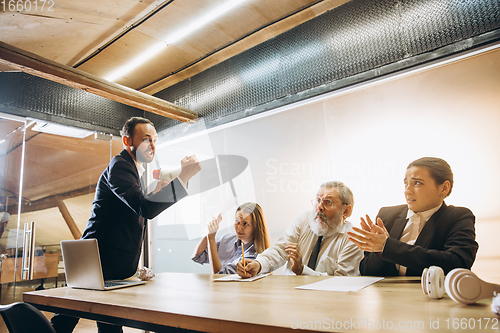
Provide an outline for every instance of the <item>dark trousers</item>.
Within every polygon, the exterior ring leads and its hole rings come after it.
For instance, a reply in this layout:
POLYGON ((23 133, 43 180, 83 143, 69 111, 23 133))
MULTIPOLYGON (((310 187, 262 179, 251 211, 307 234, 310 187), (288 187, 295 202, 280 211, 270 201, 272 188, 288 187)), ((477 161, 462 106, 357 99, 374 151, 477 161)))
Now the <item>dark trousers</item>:
MULTIPOLYGON (((78 324, 79 318, 77 317, 73 317, 60 314, 54 314, 50 321, 51 324, 56 332, 57 333, 72 333, 74 328, 78 324)), ((97 322, 98 333, 123 333, 122 327, 120 326, 113 325, 100 322, 97 322)))

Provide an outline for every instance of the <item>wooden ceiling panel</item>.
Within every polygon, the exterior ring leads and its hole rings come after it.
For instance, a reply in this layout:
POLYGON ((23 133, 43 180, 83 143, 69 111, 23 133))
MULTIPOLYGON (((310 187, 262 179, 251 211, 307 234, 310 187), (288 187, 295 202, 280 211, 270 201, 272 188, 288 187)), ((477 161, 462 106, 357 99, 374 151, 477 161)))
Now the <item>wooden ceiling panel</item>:
MULTIPOLYGON (((17 121, 13 121, 8 119, 0 118, 0 141, 3 140, 12 139, 13 134, 16 138, 20 138, 22 141, 22 135, 19 136, 19 133, 22 133, 22 131, 18 132, 17 131, 22 129, 23 125, 25 124, 17 121)), ((4 151, 6 149, 2 147, 4 146, 0 146, 0 152, 4 151)))
MULTIPOLYGON (((0 145, 0 197, 11 197, 16 198, 19 194, 19 177, 21 169, 22 155, 22 149, 23 131, 18 129, 21 123, 2 119, 0 119, 0 141, 4 140, 0 145)), ((0 202, 0 204, 4 204, 4 202, 0 202)))
POLYGON ((311 9, 314 13, 317 16, 322 14, 327 11, 342 5, 343 4, 348 2, 350 0, 326 0, 319 3, 315 6, 311 7, 311 9))
MULTIPOLYGON (((166 47, 161 56, 154 57, 138 69, 115 81, 118 83, 133 88, 138 88, 152 83, 196 61, 241 39, 255 31, 292 13, 307 5, 317 2, 316 0, 292 0, 284 2, 280 1, 253 0, 245 2, 240 6, 233 9, 219 18, 180 40, 166 47)), ((113 69, 139 55, 149 46, 164 40, 168 40, 168 36, 179 31, 215 8, 227 2, 226 0, 209 1, 199 0, 188 0, 173 2, 108 46, 98 54, 78 68, 98 76, 105 76, 113 69)))
POLYGON ((123 78, 129 80, 124 83, 134 84, 135 87, 144 86, 156 81, 163 76, 175 71, 184 65, 188 59, 196 59, 189 53, 182 49, 173 46, 168 48, 167 52, 158 55, 154 58, 154 61, 150 61, 123 78), (154 77, 153 81, 149 81, 153 77, 154 77))
POLYGON ((182 1, 174 1, 141 24, 135 29, 160 40, 164 39, 171 34, 181 30, 208 12, 213 8, 216 8, 222 4, 227 3, 227 0, 213 0, 209 1, 203 0, 184 0, 182 1))
POLYGON ((97 165, 92 169, 86 171, 79 174, 76 174, 70 177, 66 177, 60 173, 55 172, 52 170, 45 170, 42 168, 37 168, 37 170, 42 172, 48 179, 44 180, 44 182, 34 182, 36 181, 35 177, 25 177, 28 188, 23 189, 23 197, 33 202, 48 197, 84 189, 90 189, 93 184, 94 186, 102 172, 108 164, 103 164, 101 165, 97 165), (91 180, 95 183, 90 184, 91 180))
MULTIPOLYGON (((182 29, 219 6, 227 4, 229 0, 184 0, 180 1, 160 0, 90 0, 86 1, 60 0, 54 3, 53 11, 43 11, 0 12, 0 40, 14 46, 65 65, 77 65, 78 69, 103 77, 167 36, 182 29)), ((309 19, 343 3, 348 0, 246 0, 240 5, 183 39, 166 48, 163 53, 116 82, 134 88, 154 86, 144 92, 157 92, 160 87, 165 88, 182 78, 186 78, 256 45, 303 22, 305 18, 309 19), (168 77, 181 71, 185 71, 173 81, 168 77), (212 58, 201 66, 197 63, 208 57, 212 58), (291 13, 296 19, 290 19, 291 13)))
MULTIPOLYGON (((23 197, 31 201, 37 200, 54 195, 61 195, 66 193, 95 185, 100 175, 109 162, 110 154, 110 141, 97 140, 90 136, 84 139, 72 138, 37 132, 28 129, 26 135, 27 139, 24 165, 23 192, 23 197)), ((0 184, 5 191, 0 192, 0 196, 6 195, 17 197, 19 193, 19 179, 21 167, 22 140, 22 131, 19 131, 21 135, 15 140, 5 141, 10 145, 0 151, 0 166, 5 170, 17 170, 17 173, 6 173, 0 172, 0 184)), ((2 136, 13 131, 15 126, 5 121, 0 121, 0 132, 2 136)), ((122 148, 121 140, 112 140, 113 146, 112 156, 118 154, 122 148)))
MULTIPOLYGON (((94 139, 93 135, 80 139, 43 133, 36 136, 29 140, 29 149, 33 151, 37 152, 40 147, 43 147, 61 151, 71 151, 80 153, 100 156, 109 156, 109 147, 110 149, 109 141, 99 140, 94 139)), ((114 140, 113 143, 113 153, 116 154, 121 151, 120 142, 122 141, 114 140)), ((39 133, 41 132, 29 131, 27 133, 39 133)))
POLYGON ((2 41, 54 61, 67 65, 73 65, 75 61, 110 37, 118 32, 136 16, 148 8, 155 1, 151 0, 139 1, 132 0, 114 1, 106 1, 90 0, 86 1, 58 0, 53 7, 53 11, 41 10, 37 12, 33 9, 29 11, 13 12, 0 12, 0 33, 2 41))
MULTIPOLYGON (((110 149, 109 141, 97 140, 91 136, 83 139, 65 137, 42 133, 27 142, 26 151, 23 197, 33 201, 49 196, 62 194, 87 187, 96 184, 100 175, 109 163, 110 149)), ((113 139, 113 156, 121 152, 121 142, 113 139)))
MULTIPOLYGON (((103 77, 107 76, 120 65, 128 62, 142 54, 149 46, 159 42, 156 38, 144 34, 137 30, 133 30, 121 38, 119 42, 113 44, 105 49, 97 56, 83 64, 79 69, 93 74, 97 76, 103 77)), ((151 64, 155 64, 161 61, 165 57, 161 54, 147 61, 146 68, 142 66, 135 71, 130 72, 120 79, 116 79, 116 83, 128 86, 126 83, 135 80, 135 75, 144 75, 146 71, 150 75, 147 65, 151 64)), ((182 62, 181 57, 177 61, 182 62)))
POLYGON ((296 11, 318 1, 316 0, 286 0, 286 6, 283 6, 283 1, 268 1, 263 0, 255 2, 251 1, 246 4, 252 8, 253 12, 254 11, 265 17, 268 22, 280 17, 290 14, 293 11, 291 10, 296 11))
MULTIPOLYGON (((192 16, 198 17, 218 3, 224 3, 224 1, 209 1, 192 0, 179 2, 175 1, 170 4, 143 23, 123 36, 103 50, 97 55, 78 68, 98 76, 104 77, 121 64, 128 62, 138 56, 150 46, 160 42, 170 33, 178 31, 189 23, 188 19, 192 16)), ((175 70, 196 59, 212 49, 212 47, 204 47, 198 44, 194 49, 190 47, 186 54, 179 46, 183 43, 176 43, 165 49, 163 53, 151 59, 145 64, 136 70, 115 81, 117 83, 134 88, 138 87, 151 82, 162 76, 175 70)))
MULTIPOLYGON (((2 172, 0 172, 0 195, 2 200, 4 196, 5 197, 12 197, 16 202, 19 195, 19 179, 21 167, 21 152, 19 149, 19 152, 15 151, 9 158, 3 157, 0 158, 0 166, 2 169, 2 172), (9 172, 4 172, 3 170, 14 170, 9 172)), ((0 204, 4 205, 4 202, 0 202, 0 204)))
POLYGON ((83 188, 96 183, 100 174, 109 162, 109 155, 96 158, 76 152, 40 147, 36 147, 36 152, 32 150, 28 144, 26 151, 25 163, 23 196, 33 201, 44 197, 68 192, 83 188))

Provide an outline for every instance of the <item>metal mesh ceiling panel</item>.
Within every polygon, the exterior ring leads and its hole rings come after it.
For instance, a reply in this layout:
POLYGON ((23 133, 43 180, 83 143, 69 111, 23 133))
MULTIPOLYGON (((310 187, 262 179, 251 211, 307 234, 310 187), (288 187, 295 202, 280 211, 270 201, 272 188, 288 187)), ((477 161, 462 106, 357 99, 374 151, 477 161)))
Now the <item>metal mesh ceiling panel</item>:
POLYGON ((166 121, 164 117, 149 113, 93 94, 48 80, 20 72, 5 72, 0 74, 0 111, 54 122, 119 135, 119 131, 127 119, 133 116, 145 116, 162 127, 166 121))
MULTIPOLYGON (((500 28, 500 0, 353 0, 345 4, 217 65, 193 77, 157 93, 156 96, 198 112, 209 127, 253 114, 280 105, 355 83, 345 79, 362 73, 420 55, 500 28), (328 85, 327 89, 316 89, 328 85)), ((167 135, 188 131, 190 124, 181 124, 174 120, 168 120, 165 126, 170 127, 167 135)), ((449 54, 461 51, 452 47, 445 51, 449 54)), ((374 72, 373 76, 363 79, 373 78, 381 73, 374 72)), ((400 66, 390 70, 397 70, 405 67, 400 66)), ((415 65, 417 61, 405 63, 415 65)), ((431 57, 419 61, 428 61, 431 57)))

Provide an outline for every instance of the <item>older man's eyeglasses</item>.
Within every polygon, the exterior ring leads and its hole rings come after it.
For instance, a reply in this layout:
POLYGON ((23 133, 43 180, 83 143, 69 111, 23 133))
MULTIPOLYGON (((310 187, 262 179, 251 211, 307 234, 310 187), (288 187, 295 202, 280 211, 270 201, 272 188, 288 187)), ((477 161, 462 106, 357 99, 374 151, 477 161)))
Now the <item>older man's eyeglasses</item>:
MULTIPOLYGON (((335 204, 332 200, 328 199, 322 199, 318 197, 316 198, 311 200, 311 204, 315 207, 319 206, 322 202, 323 206, 327 209, 330 209, 334 207, 335 205, 335 204)), ((347 203, 342 203, 342 205, 347 205, 347 203)))
POLYGON ((318 197, 316 198, 311 200, 312 205, 315 207, 318 207, 322 202, 323 206, 327 209, 330 209, 334 207, 335 205, 333 201, 329 199, 322 199, 318 197))

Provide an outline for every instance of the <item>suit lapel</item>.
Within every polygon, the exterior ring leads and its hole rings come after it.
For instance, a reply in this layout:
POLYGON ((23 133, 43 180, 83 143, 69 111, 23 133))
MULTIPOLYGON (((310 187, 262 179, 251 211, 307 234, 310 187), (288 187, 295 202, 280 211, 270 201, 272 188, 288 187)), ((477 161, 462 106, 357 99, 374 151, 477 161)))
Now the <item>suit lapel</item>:
POLYGON ((426 223, 424 227, 421 231, 415 243, 415 245, 420 245, 418 246, 426 247, 433 233, 436 228, 436 224, 440 216, 446 208, 447 207, 444 201, 441 207, 438 211, 434 213, 426 223))
POLYGON ((147 186, 146 188, 146 183, 144 177, 144 173, 143 175, 139 175, 139 180, 141 187, 142 190, 145 195, 147 192, 146 190, 147 186))
MULTIPOLYGON (((143 175, 139 175, 137 168, 137 166, 134 160, 126 150, 125 149, 120 152, 120 155, 131 164, 136 175, 136 180, 137 178, 138 184, 142 187, 140 188, 145 189, 145 183, 143 183, 143 179, 141 176, 143 175)), ((142 191, 145 192, 144 190, 142 191)))
MULTIPOLYGON (((143 183, 143 181, 138 172, 137 167, 134 160, 130 155, 124 148, 120 153, 120 157, 121 156, 131 164, 136 175, 136 178, 139 185, 143 189, 143 193, 145 193, 143 183)), ((140 216, 139 216, 139 223, 141 223, 145 228, 147 221, 148 220, 144 218, 140 216)))
POLYGON ((120 152, 120 156, 121 156, 130 163, 133 167, 133 169, 134 169, 138 179, 139 179, 139 175, 137 169, 137 167, 134 160, 131 155, 127 152, 128 151, 124 149, 120 152))
POLYGON ((399 240, 406 224, 407 222, 406 215, 407 217, 408 208, 406 207, 401 213, 395 221, 393 227, 391 228, 390 235, 391 237, 399 240))

